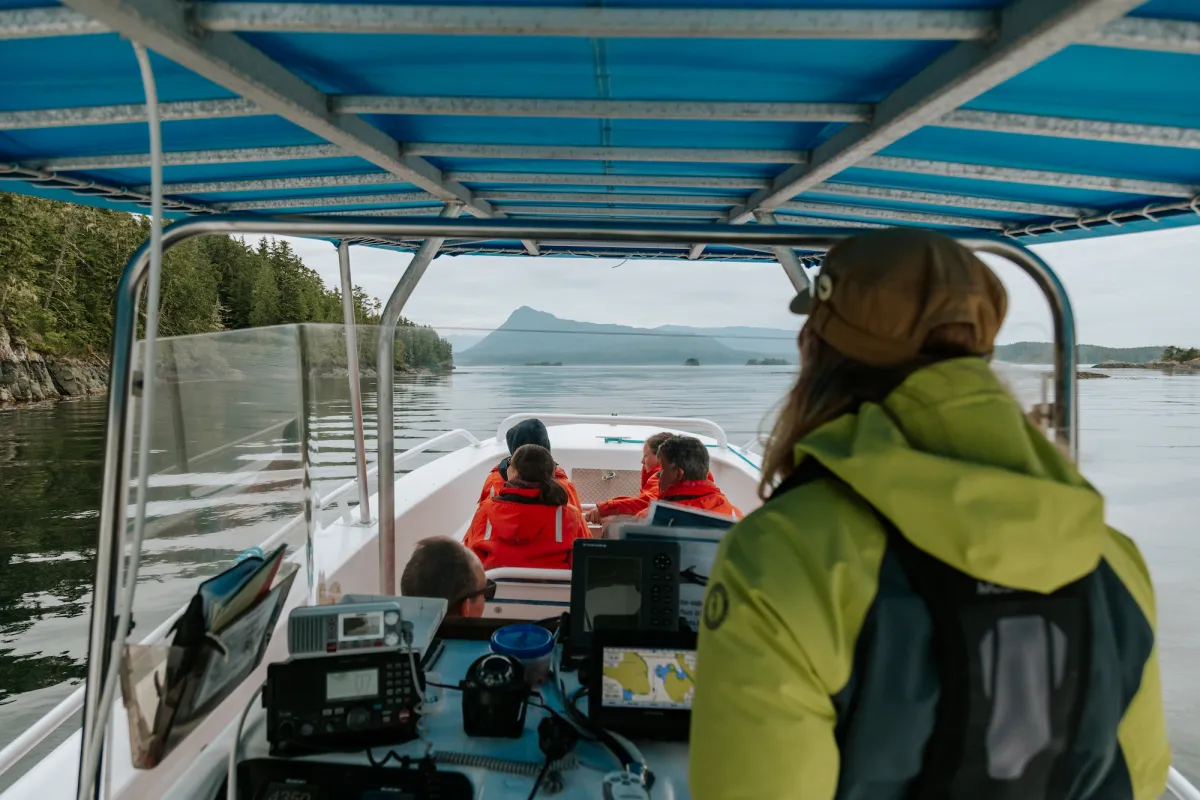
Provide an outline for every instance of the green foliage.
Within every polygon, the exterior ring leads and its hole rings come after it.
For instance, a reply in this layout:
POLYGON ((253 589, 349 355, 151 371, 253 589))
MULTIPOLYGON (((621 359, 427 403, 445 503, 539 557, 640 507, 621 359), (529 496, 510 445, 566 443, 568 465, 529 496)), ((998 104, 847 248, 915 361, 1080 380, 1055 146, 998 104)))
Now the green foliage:
MULTIPOLYGON (((1077 347, 1077 357, 1080 364, 1095 364, 1107 361, 1116 361, 1134 363, 1145 363, 1158 359, 1160 355, 1161 347, 1114 348, 1080 343, 1077 347)), ((1000 345, 995 348, 995 358, 1000 361, 1017 364, 1051 364, 1055 361, 1053 345, 1048 342, 1020 342, 1014 344, 1000 345)))
MULTIPOLYGON (((113 318, 113 298, 123 267, 133 251, 150 236, 149 218, 0 192, 0 321, 17 340, 40 352, 71 355, 108 354, 113 318)), ((292 323, 342 323, 341 293, 326 288, 317 272, 307 267, 286 242, 263 238, 253 246, 225 235, 192 239, 168 251, 164 259, 160 314, 160 336, 173 336, 292 323)), ((397 333, 397 363, 413 366, 449 366, 452 362, 452 347, 432 330, 402 319, 397 333)), ((379 324, 380 302, 355 286, 354 299, 356 321, 362 325, 379 324)))
POLYGON ((1181 348, 1174 346, 1168 346, 1163 349, 1162 353, 1161 360, 1171 362, 1185 362, 1200 358, 1200 349, 1196 348, 1181 348))

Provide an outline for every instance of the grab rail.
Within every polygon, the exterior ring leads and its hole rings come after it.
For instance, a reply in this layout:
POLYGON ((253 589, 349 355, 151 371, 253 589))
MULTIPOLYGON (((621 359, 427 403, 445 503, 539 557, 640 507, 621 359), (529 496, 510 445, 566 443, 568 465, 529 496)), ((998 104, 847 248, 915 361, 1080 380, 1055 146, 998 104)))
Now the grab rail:
POLYGON ((508 580, 526 580, 559 581, 571 582, 571 570, 527 568, 501 567, 490 569, 485 572, 486 577, 495 581, 508 580))
POLYGON ((502 441, 507 431, 517 423, 531 419, 537 419, 549 424, 586 423, 614 425, 623 424, 681 428, 694 430, 698 429, 710 432, 721 449, 728 449, 728 438, 723 428, 713 421, 699 418, 638 416, 580 414, 531 413, 523 413, 509 416, 502 421, 497 429, 496 442, 502 441))
POLYGON ((1173 767, 1169 767, 1167 786, 1168 791, 1180 800, 1200 800, 1200 789, 1198 789, 1184 776, 1173 767))

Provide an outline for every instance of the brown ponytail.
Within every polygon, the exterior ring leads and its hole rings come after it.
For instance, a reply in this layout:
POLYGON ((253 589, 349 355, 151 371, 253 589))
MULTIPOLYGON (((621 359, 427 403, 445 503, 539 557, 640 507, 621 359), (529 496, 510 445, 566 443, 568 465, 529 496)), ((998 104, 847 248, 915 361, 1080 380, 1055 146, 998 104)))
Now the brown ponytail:
POLYGON ((568 504, 568 494, 555 477, 556 465, 549 450, 541 446, 533 444, 527 444, 518 448, 512 455, 510 463, 516 470, 521 481, 538 487, 541 501, 547 505, 562 506, 568 504))

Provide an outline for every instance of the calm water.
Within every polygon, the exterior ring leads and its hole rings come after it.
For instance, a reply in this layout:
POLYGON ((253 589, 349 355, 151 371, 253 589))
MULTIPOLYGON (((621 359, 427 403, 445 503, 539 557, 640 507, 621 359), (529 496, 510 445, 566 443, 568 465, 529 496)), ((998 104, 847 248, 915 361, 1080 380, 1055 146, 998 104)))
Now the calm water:
MULTIPOLYGON (((100 398, 0 413, 0 746, 71 692, 83 675, 106 401, 100 398)), ((1159 644, 1175 763, 1195 782, 1200 777, 1200 620, 1192 611, 1200 605, 1200 539, 1196 532, 1200 473, 1200 378, 1132 371, 1081 383, 1082 461, 1085 473, 1107 495, 1110 523, 1134 537, 1148 560, 1158 591, 1159 644)), ((172 452, 159 453, 149 511, 160 521, 146 544, 135 615, 139 634, 148 633, 188 598, 201 578, 217 572, 243 549, 262 540, 300 508, 300 484, 279 427, 257 435, 264 427, 219 390, 199 383, 186 389, 181 423, 189 430, 216 430, 209 445, 245 439, 235 447, 203 457, 204 441, 188 443, 193 453, 189 471, 171 468, 172 452), (230 489, 229 472, 244 469, 242 486, 230 489), (262 480, 266 464, 273 481, 262 480)), ((773 367, 563 368, 465 368, 452 375, 402 378, 396 385, 397 451, 451 428, 466 428, 482 438, 493 435, 498 422, 510 413, 535 410, 706 417, 722 423, 734 444, 745 443, 766 427, 765 417, 790 384, 792 375, 773 367)), ((345 381, 327 380, 314 391, 310 407, 315 409, 313 468, 319 495, 354 477, 345 381)), ((1040 392, 1036 369, 1001 369, 1016 392, 1029 402, 1040 392)), ((366 386, 364 399, 369 451, 374 451, 375 386, 366 386)))

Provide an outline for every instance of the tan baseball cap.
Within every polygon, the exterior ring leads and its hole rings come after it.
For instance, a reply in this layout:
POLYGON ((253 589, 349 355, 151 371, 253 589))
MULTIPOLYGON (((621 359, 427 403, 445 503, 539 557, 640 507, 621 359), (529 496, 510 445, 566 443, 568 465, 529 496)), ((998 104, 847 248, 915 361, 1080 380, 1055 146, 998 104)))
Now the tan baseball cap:
POLYGON ((918 356, 929 332, 939 326, 958 322, 973 326, 975 335, 969 351, 986 356, 994 350, 994 339, 1006 314, 1006 291, 997 277, 975 254, 946 235, 915 228, 892 228, 845 239, 828 251, 816 282, 814 298, 807 291, 797 295, 789 307, 794 313, 810 315, 806 326, 845 356, 868 365, 884 367, 904 364, 918 356))

